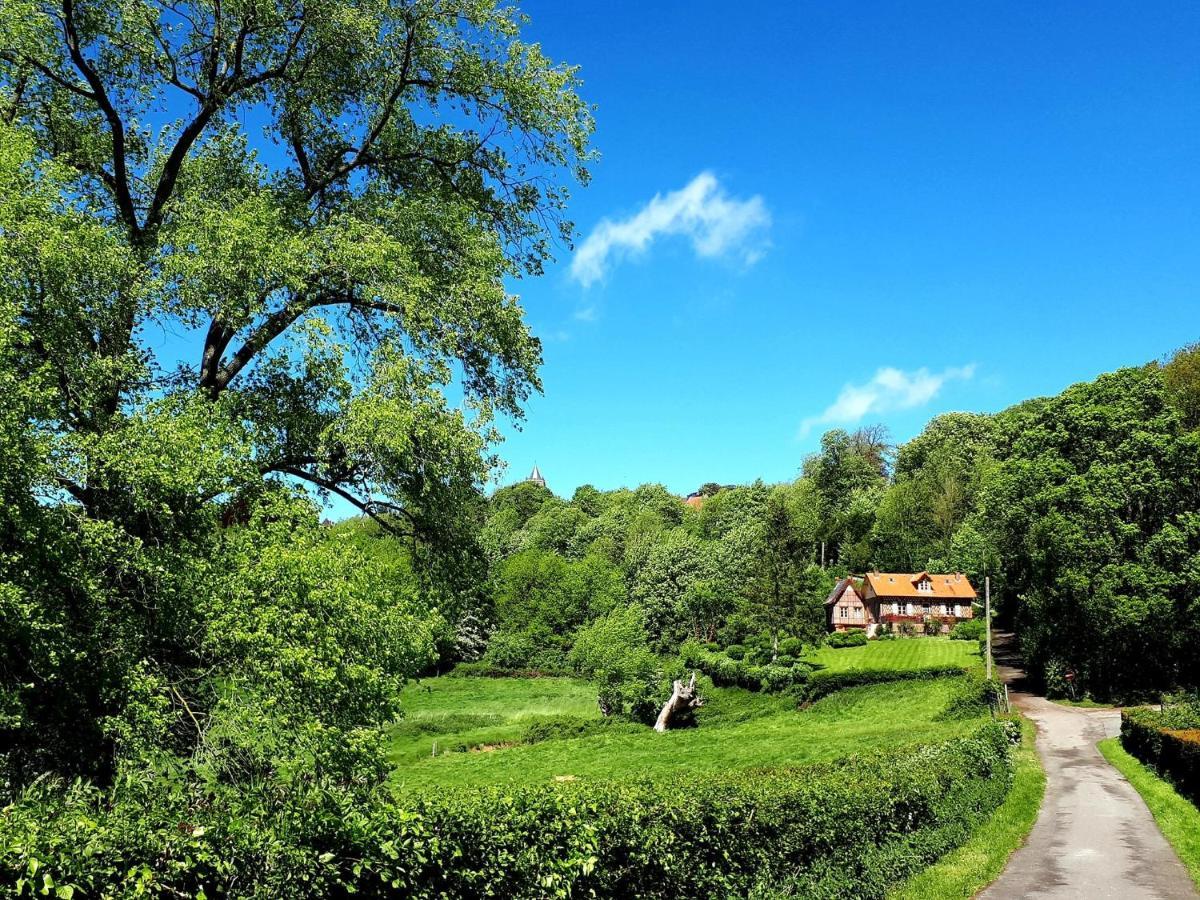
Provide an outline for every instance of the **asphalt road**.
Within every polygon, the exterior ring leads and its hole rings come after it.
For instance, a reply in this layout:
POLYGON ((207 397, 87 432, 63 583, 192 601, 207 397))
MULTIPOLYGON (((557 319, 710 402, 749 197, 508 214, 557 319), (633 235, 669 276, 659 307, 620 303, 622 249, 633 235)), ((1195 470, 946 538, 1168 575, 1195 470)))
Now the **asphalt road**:
MULTIPOLYGON (((1085 710, 1061 706, 1030 694, 1014 693, 1013 700, 1038 726, 1037 747, 1048 777, 1041 811, 1025 845, 1015 852, 1001 876, 979 896, 988 900, 1017 900, 1021 898, 1071 898, 1137 900, 1144 898, 1194 898, 1198 896, 1187 872, 1159 830, 1144 802, 1125 778, 1104 759, 1095 746, 1099 740, 1119 734, 1120 716, 1116 710, 1085 710)), ((1010 670, 1000 673, 1015 681, 1021 673, 1010 670)))

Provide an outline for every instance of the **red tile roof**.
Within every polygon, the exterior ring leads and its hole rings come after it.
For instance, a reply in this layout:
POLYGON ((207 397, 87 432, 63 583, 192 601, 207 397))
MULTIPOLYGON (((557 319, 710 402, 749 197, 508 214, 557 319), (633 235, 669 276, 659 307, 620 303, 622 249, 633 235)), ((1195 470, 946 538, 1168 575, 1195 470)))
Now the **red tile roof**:
POLYGON ((965 599, 972 600, 978 595, 966 576, 959 573, 945 574, 915 573, 889 573, 871 572, 864 575, 864 585, 878 597, 928 598, 943 599, 965 599), (922 589, 917 586, 924 581, 929 581, 930 589, 922 589))

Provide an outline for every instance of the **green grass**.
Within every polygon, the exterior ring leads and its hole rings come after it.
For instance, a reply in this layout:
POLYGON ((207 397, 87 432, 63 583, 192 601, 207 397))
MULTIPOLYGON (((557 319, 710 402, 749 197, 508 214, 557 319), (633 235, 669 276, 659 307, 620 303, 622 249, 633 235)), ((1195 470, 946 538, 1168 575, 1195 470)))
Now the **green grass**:
POLYGON ((1112 709, 1112 704, 1101 703, 1090 698, 1085 698, 1077 700, 1061 699, 1053 699, 1051 702, 1064 706, 1076 708, 1089 709, 1112 709))
POLYGON ((405 766, 431 758, 435 748, 445 753, 459 745, 473 746, 501 744, 520 740, 528 725, 536 721, 566 716, 600 720, 595 687, 587 682, 568 678, 464 678, 440 677, 412 684, 403 692, 402 701, 405 717, 390 733, 389 756, 393 766, 405 766))
POLYGON ((1022 720, 1022 742, 1017 751, 1013 786, 1008 796, 987 822, 980 826, 966 843, 889 893, 889 900, 947 900, 972 897, 1000 874, 1012 853, 1022 844, 1036 820, 1045 789, 1045 775, 1035 749, 1035 729, 1028 720, 1022 720))
POLYGON ((1142 797, 1162 832, 1187 868, 1196 887, 1200 890, 1200 809, 1178 793, 1173 786, 1124 750, 1117 737, 1099 741, 1098 748, 1107 760, 1129 781, 1142 797))
POLYGON ((516 745, 528 725, 539 718, 562 716, 597 718, 594 687, 567 679, 529 679, 437 678, 409 687, 403 697, 410 716, 392 731, 393 784, 400 790, 485 784, 541 783, 563 777, 590 780, 652 776, 684 771, 691 774, 735 768, 806 764, 918 741, 948 738, 974 729, 980 720, 938 721, 957 686, 954 679, 875 685, 838 692, 800 712, 791 698, 732 689, 709 689, 697 728, 658 734, 647 728, 617 728, 584 737, 551 740, 531 745, 516 745), (488 746, 488 751, 432 753, 434 740, 440 748, 488 746))
POLYGON ((837 649, 824 646, 805 655, 805 661, 813 662, 831 671, 841 671, 851 669, 881 669, 885 670, 908 669, 941 665, 982 666, 982 658, 978 641, 955 641, 944 637, 922 637, 870 642, 866 646, 837 649))

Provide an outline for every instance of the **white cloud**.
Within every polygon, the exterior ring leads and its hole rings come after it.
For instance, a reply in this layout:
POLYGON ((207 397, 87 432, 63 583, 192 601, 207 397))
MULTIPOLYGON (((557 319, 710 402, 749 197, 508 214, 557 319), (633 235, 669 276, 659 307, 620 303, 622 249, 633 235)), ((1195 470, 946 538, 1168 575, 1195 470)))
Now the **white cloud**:
POLYGON ((573 318, 578 321, 585 322, 591 322, 596 321, 598 314, 595 306, 588 306, 579 309, 573 314, 573 318))
POLYGON ((880 368, 870 380, 863 384, 848 384, 844 386, 835 401, 819 415, 805 419, 800 427, 800 436, 806 436, 814 426, 829 424, 851 424, 859 422, 868 415, 908 409, 925 404, 934 399, 948 381, 971 379, 975 372, 975 363, 964 366, 948 368, 938 373, 932 373, 925 367, 909 372, 890 367, 880 368))
POLYGON ((695 253, 700 257, 736 256, 749 266, 763 256, 765 245, 763 233, 770 224, 771 218, 762 197, 757 195, 744 200, 729 197, 712 172, 702 172, 683 188, 665 195, 657 194, 636 214, 621 220, 603 219, 592 231, 577 250, 571 264, 571 276, 585 287, 604 277, 614 257, 642 253, 659 235, 682 235, 690 238, 695 253))

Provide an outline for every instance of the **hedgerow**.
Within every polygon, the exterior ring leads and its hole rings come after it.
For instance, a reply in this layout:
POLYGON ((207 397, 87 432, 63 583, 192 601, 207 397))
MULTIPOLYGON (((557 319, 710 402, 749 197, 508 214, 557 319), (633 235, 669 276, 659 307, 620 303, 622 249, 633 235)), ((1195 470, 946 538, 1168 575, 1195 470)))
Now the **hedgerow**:
POLYGON ((788 666, 778 661, 774 664, 754 665, 739 659, 732 658, 725 653, 715 653, 694 642, 687 642, 681 647, 680 658, 685 668, 695 669, 708 676, 716 687, 737 686, 753 691, 777 692, 804 683, 812 672, 812 666, 793 660, 788 666))
POLYGON ((1173 783, 1181 793, 1200 804, 1200 704, 1193 702, 1165 706, 1162 711, 1150 709, 1130 709, 1122 712, 1121 743, 1129 753, 1173 783))
POLYGON ((988 723, 968 737, 806 768, 734 772, 700 781, 692 777, 625 783, 556 783, 512 790, 500 787, 353 803, 345 792, 304 789, 266 814, 241 792, 131 791, 113 797, 83 786, 36 785, 5 811, 0 836, 0 897, 31 888, 60 896, 247 896, 411 898, 476 897, 542 898, 568 896, 682 898, 746 895, 766 886, 804 896, 883 897, 888 887, 956 846, 1003 800, 1012 779, 1012 723, 988 723))
POLYGON ((809 676, 802 692, 804 699, 814 701, 838 690, 863 685, 905 680, 923 680, 962 675, 969 672, 969 668, 953 665, 938 665, 906 669, 878 669, 818 670, 809 676))

